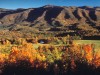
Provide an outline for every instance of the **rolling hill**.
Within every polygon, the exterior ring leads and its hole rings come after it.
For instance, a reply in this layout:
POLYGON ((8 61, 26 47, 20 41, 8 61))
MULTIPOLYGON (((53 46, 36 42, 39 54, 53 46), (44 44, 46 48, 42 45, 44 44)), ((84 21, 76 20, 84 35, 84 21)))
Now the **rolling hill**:
MULTIPOLYGON (((2 27, 6 28, 9 31, 22 31, 24 32, 25 30, 30 32, 31 31, 40 32, 45 31, 49 33, 50 32, 61 32, 67 34, 74 34, 82 36, 100 36, 100 7, 96 7, 84 6, 80 7, 70 6, 71 7, 61 6, 47 5, 42 7, 36 8, 30 8, 26 9, 20 8, 15 10, 7 9, 0 8, 0 27, 4 26, 2 27)), ((0 28, 1 29, 3 28, 0 28)))

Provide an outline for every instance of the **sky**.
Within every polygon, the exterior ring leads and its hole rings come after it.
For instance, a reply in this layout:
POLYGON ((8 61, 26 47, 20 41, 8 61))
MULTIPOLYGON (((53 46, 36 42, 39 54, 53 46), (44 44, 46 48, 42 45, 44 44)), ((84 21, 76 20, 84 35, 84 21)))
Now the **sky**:
POLYGON ((0 0, 0 8, 12 9, 23 8, 33 8, 40 7, 46 5, 51 5, 64 6, 100 6, 100 0, 0 0))

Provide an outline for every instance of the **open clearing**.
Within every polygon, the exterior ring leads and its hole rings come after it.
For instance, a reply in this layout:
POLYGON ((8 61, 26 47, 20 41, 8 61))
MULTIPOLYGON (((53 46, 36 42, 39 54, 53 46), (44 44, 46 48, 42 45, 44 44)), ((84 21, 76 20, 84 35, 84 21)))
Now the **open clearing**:
POLYGON ((80 45, 85 44, 85 45, 88 44, 95 44, 95 50, 99 55, 100 53, 100 40, 75 40, 73 41, 77 44, 82 44, 80 45))

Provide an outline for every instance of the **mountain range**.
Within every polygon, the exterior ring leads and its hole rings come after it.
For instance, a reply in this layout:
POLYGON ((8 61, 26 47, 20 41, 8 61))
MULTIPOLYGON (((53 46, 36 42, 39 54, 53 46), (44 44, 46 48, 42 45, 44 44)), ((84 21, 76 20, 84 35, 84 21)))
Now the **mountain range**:
POLYGON ((99 36, 100 34, 100 7, 80 6, 82 7, 68 6, 70 7, 64 6, 59 6, 49 5, 45 5, 45 6, 37 8, 31 8, 25 9, 21 8, 14 10, 10 9, 6 9, 0 8, 0 25, 3 26, 9 26, 9 31, 14 30, 19 30, 23 27, 27 27, 31 28, 29 29, 34 28, 34 30, 39 31, 56 31, 71 32, 69 31, 73 32, 77 32, 78 34, 78 31, 84 32, 85 33, 81 35, 90 36, 99 36))

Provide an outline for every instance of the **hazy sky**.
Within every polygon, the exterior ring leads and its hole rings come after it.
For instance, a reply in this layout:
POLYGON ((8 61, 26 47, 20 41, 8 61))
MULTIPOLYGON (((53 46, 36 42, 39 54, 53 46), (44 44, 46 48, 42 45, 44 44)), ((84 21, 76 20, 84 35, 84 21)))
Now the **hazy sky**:
POLYGON ((6 8, 10 9, 23 8, 33 8, 31 7, 35 8, 33 7, 38 7, 50 4, 52 5, 65 6, 86 6, 84 5, 89 6, 100 6, 100 0, 0 0, 0 8, 6 8))

